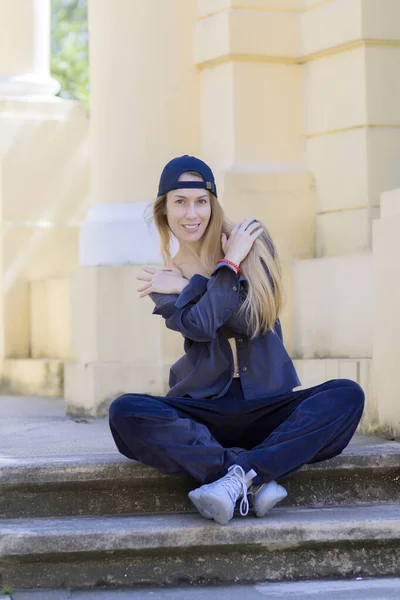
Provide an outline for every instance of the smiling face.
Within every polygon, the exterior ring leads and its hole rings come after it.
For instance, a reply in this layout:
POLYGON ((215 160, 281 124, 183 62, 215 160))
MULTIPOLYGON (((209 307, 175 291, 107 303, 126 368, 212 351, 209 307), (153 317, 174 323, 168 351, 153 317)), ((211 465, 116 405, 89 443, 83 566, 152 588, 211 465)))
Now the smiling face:
MULTIPOLYGON (((201 239, 205 232, 211 217, 211 208, 210 195, 208 191, 204 189, 197 189, 185 188, 171 191, 167 193, 166 210, 168 224, 175 237, 178 239, 180 250, 184 251, 191 249, 197 252, 201 249, 201 239)), ((200 176, 184 173, 179 177, 179 181, 204 181, 200 176)))

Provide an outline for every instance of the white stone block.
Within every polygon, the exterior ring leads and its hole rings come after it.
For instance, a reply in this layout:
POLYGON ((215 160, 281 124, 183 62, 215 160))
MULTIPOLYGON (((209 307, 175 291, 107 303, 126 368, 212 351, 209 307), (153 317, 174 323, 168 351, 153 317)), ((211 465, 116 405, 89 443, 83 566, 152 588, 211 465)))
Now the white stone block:
POLYGON ((303 389, 312 387, 320 384, 326 381, 326 377, 325 360, 310 360, 302 361, 302 376, 301 381, 303 389))
POLYGON ((400 215, 400 189, 385 191, 381 195, 381 218, 388 218, 400 215))
POLYGON ((362 11, 363 16, 362 25, 362 36, 367 39, 388 40, 400 40, 400 3, 396 0, 362 0, 362 11))
POLYGON ((300 15, 300 55, 305 56, 336 46, 350 42, 361 37, 361 27, 362 23, 361 14, 361 3, 357 0, 335 0, 334 2, 319 4, 313 0, 307 7, 316 6, 315 9, 304 12, 300 15))
MULTIPOLYGON (((294 291, 293 307, 294 315, 294 356, 303 358, 354 357, 372 357, 372 309, 373 297, 372 274, 372 254, 364 255, 295 261, 293 267, 294 291)), ((329 374, 336 377, 349 376, 345 361, 338 371, 329 374)))
POLYGON ((371 247, 371 221, 379 215, 379 209, 373 209, 364 208, 356 210, 347 210, 317 215, 316 222, 316 249, 317 257, 328 257, 348 255, 368 252, 371 247))
POLYGON ((349 379, 358 382, 359 380, 359 373, 358 362, 350 359, 350 360, 346 359, 339 360, 339 378, 344 379, 349 379))
POLYGON ((376 396, 380 426, 389 433, 396 435, 400 435, 400 408, 398 379, 400 360, 400 272, 399 267, 400 245, 400 215, 394 215, 389 218, 383 218, 374 222, 373 227, 373 269, 374 285, 373 330, 374 334, 373 357, 373 369, 374 392, 376 396))
POLYGON ((0 76, 0 98, 5 98, 10 97, 14 98, 19 97, 40 95, 45 96, 51 96, 58 93, 61 87, 59 82, 49 76, 27 73, 28 74, 12 76, 13 75, 0 76))
POLYGON ((161 254, 159 248, 159 240, 154 224, 149 228, 145 220, 146 216, 151 213, 151 203, 143 201, 139 202, 100 204, 96 204, 90 208, 86 219, 80 229, 80 266, 116 266, 130 264, 144 264, 161 262, 161 254))
POLYGON ((304 92, 305 96, 304 109, 305 118, 304 125, 304 132, 307 136, 363 125, 367 122, 367 108, 365 88, 365 49, 361 47, 348 52, 331 55, 305 64, 303 69, 304 79, 304 92))
POLYGON ((215 14, 209 18, 198 21, 196 26, 195 47, 195 61, 197 65, 207 66, 207 62, 224 59, 230 56, 251 57, 263 57, 294 58, 298 54, 297 19, 296 14, 289 12, 284 13, 250 10, 243 10, 229 10, 215 14))
MULTIPOLYGON (((356 208, 368 206, 369 202, 368 172, 369 168, 368 149, 368 136, 364 128, 355 130, 314 137, 305 141, 306 156, 308 168, 315 178, 319 212, 327 212, 334 210, 356 208)), ((379 196, 374 204, 379 205, 379 196)))
POLYGON ((85 363, 109 362, 144 363, 149 364, 160 359, 161 337, 161 322, 152 313, 154 305, 149 297, 140 298, 137 290, 142 284, 135 276, 143 273, 139 267, 126 266, 124 267, 81 267, 72 272, 70 289, 71 297, 71 356, 73 360, 85 363))
POLYGON ((349 379, 358 383, 362 388, 365 394, 365 403, 364 412, 357 431, 362 434, 372 434, 379 430, 376 398, 373 392, 372 369, 372 359, 321 359, 317 360, 307 359, 294 360, 294 363, 302 384, 299 389, 304 389, 321 384, 332 379, 349 379))
POLYGON ((264 11, 281 12, 297 12, 298 8, 298 0, 197 0, 197 14, 198 18, 202 18, 217 12, 236 9, 239 10, 250 10, 258 12, 264 11))
POLYGON ((381 193, 385 191, 400 188, 400 171, 399 167, 400 147, 400 127, 374 127, 368 130, 367 141, 369 201, 369 206, 379 206, 381 193))
MULTIPOLYGON (((364 69, 365 73, 364 92, 366 101, 366 110, 367 114, 366 123, 374 125, 383 125, 387 126, 400 124, 399 106, 400 100, 400 74, 398 66, 400 59, 400 46, 385 45, 383 42, 381 46, 375 46, 367 47, 363 50, 365 65, 364 69)), ((384 15, 384 9, 379 10, 384 15)), ((400 10, 400 2, 398 5, 400 10)))
POLYGON ((30 282, 30 326, 31 354, 33 358, 44 358, 61 359, 68 358, 70 354, 70 324, 69 311, 70 307, 69 298, 69 278, 30 282))
POLYGON ((70 362, 65 364, 65 390, 64 395, 66 404, 67 414, 81 416, 85 415, 95 417, 107 415, 110 403, 119 396, 125 393, 145 393, 155 395, 166 395, 169 365, 163 364, 157 364, 149 365, 138 362, 134 364, 122 362, 92 363, 87 364, 70 362))
MULTIPOLYGON (((325 213, 346 209, 357 209, 365 207, 379 207, 380 201, 380 195, 383 191, 400 188, 400 171, 396 157, 400 155, 400 128, 380 127, 370 127, 341 132, 337 132, 333 134, 314 137, 307 139, 305 143, 308 167, 315 178, 319 212, 325 213)), ((352 252, 363 251, 362 246, 353 244, 352 252)), ((350 240, 342 240, 351 247, 350 240)), ((372 219, 379 215, 371 215, 372 219)))
POLYGON ((9 395, 24 395, 28 396, 32 395, 61 397, 63 394, 64 370, 64 362, 59 360, 37 359, 7 359, 2 362, 0 368, 0 390, 2 394, 9 395))

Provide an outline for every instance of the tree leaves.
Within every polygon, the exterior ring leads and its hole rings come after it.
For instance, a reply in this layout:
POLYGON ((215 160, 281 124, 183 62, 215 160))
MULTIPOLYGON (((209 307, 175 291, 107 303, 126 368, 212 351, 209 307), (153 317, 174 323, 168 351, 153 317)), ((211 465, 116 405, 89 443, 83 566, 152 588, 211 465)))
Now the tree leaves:
POLYGON ((50 65, 52 77, 60 82, 61 88, 58 95, 63 98, 80 100, 89 108, 89 63, 88 38, 87 0, 52 0, 51 7, 51 56, 50 65))

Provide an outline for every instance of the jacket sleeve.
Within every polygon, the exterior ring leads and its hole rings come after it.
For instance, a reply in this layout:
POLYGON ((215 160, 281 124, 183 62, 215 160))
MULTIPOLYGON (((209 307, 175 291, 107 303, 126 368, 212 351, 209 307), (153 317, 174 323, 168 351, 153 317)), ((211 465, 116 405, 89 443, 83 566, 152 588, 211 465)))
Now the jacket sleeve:
MULTIPOLYGON (((245 313, 239 316, 235 313, 227 320, 225 324, 233 333, 242 335, 250 337, 251 333, 249 330, 248 322, 245 313)), ((280 321, 279 317, 275 322, 273 330, 283 342, 282 330, 280 321)))
POLYGON ((239 301, 240 286, 239 277, 229 265, 220 262, 214 269, 209 280, 201 275, 194 275, 180 295, 171 294, 151 293, 150 297, 156 304, 153 314, 159 314, 165 319, 167 328, 180 332, 186 337, 198 342, 208 342, 217 336, 217 331, 231 316, 236 311, 239 301))

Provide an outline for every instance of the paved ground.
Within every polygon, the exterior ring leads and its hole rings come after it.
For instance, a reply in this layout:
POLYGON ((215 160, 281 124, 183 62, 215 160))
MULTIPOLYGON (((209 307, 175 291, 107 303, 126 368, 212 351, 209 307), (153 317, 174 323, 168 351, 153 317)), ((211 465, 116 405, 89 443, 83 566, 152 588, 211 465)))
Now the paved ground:
MULTIPOLYGON (((95 419, 82 419, 65 416, 65 406, 62 398, 53 398, 0 396, 0 458, 29 458, 52 456, 63 456, 107 454, 119 454, 115 446, 109 430, 107 418, 95 419)), ((352 443, 361 443, 365 445, 376 442, 376 438, 362 436, 356 437, 352 443)))
POLYGON ((62 398, 21 397, 14 396, 1 396, 0 401, 0 457, 28 457, 63 456, 87 454, 101 454, 118 453, 111 436, 106 418, 96 419, 82 419, 65 416, 65 405, 62 398))
POLYGON ((400 579, 383 579, 381 580, 365 580, 334 582, 326 581, 279 584, 268 584, 249 586, 192 588, 168 589, 104 591, 97 590, 89 591, 77 591, 61 590, 52 592, 40 591, 16 592, 11 595, 12 600, 216 600, 264 600, 321 600, 322 597, 326 600, 400 600, 400 579))

